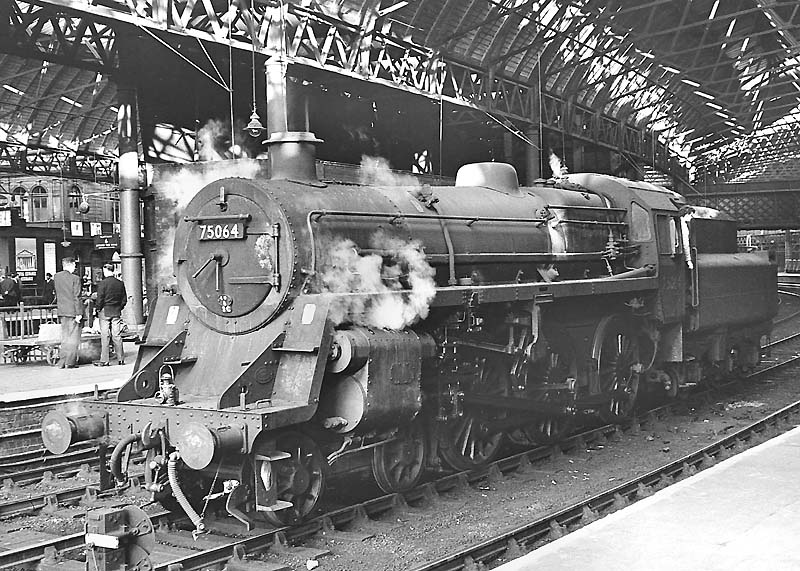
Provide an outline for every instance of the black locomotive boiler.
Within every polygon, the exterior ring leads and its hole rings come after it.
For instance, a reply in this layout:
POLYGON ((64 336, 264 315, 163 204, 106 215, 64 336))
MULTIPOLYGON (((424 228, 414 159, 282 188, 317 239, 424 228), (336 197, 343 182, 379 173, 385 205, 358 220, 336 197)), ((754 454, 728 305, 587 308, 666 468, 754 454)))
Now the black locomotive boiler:
POLYGON ((72 443, 93 438, 115 445, 108 464, 119 485, 126 481, 126 453, 132 448, 146 450, 145 485, 165 506, 186 511, 200 531, 208 499, 224 501, 229 513, 249 525, 262 516, 274 524, 298 522, 315 511, 329 475, 369 466, 383 491, 412 488, 429 468, 469 469, 492 461, 506 438, 520 444, 553 442, 563 436, 578 415, 595 414, 614 422, 629 415, 643 390, 668 393, 759 364, 761 337, 768 335, 777 307, 776 266, 760 253, 737 253, 735 222, 720 212, 687 206, 682 196, 654 185, 595 174, 578 174, 521 188, 510 164, 485 163, 462 166, 453 187, 388 187, 320 183, 316 178, 312 134, 291 132, 271 135, 269 179, 225 178, 203 187, 186 207, 175 233, 173 264, 179 294, 161 294, 150 312, 133 375, 112 400, 88 401, 80 412, 52 411, 42 422, 43 439, 50 452, 61 453, 72 443))

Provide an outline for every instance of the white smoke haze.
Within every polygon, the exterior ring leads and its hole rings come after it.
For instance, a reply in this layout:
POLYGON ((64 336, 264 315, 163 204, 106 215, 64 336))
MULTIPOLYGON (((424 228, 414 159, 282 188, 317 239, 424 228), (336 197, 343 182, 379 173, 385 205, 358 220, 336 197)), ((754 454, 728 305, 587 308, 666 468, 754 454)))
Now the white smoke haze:
MULTIPOLYGON (((185 207, 198 191, 208 184, 218 179, 232 177, 253 178, 259 173, 259 166, 257 162, 243 161, 221 161, 207 165, 205 169, 201 170, 197 167, 188 167, 164 176, 155 183, 157 193, 175 206, 172 211, 173 219, 177 222, 183 214, 185 207)), ((173 245, 175 237, 175 225, 169 225, 158 237, 158 249, 155 266, 157 284, 162 286, 174 283, 173 264, 173 245)), ((166 212, 162 215, 168 216, 166 212)))
POLYGON ((260 143, 247 135, 243 129, 244 123, 240 120, 235 120, 232 133, 229 120, 210 119, 198 130, 196 146, 198 159, 202 161, 218 161, 239 158, 254 158, 259 152, 257 148, 260 143), (233 142, 230 141, 233 134, 233 142))
POLYGON ((382 157, 373 157, 362 155, 360 166, 360 183, 364 185, 381 186, 409 186, 418 187, 420 184, 416 177, 406 174, 393 172, 389 164, 388 160, 382 157))
POLYGON ((559 157, 551 150, 549 157, 549 165, 552 172, 554 178, 560 178, 565 177, 568 173, 568 169, 566 165, 563 165, 559 157))
POLYGON ((405 241, 378 231, 370 237, 370 248, 381 251, 382 255, 374 253, 361 256, 355 243, 348 239, 336 239, 327 250, 326 264, 321 275, 324 291, 333 294, 358 294, 334 296, 329 316, 335 325, 346 322, 364 326, 394 330, 400 330, 426 318, 436 291, 434 277, 435 271, 427 262, 421 244, 416 241, 405 241))

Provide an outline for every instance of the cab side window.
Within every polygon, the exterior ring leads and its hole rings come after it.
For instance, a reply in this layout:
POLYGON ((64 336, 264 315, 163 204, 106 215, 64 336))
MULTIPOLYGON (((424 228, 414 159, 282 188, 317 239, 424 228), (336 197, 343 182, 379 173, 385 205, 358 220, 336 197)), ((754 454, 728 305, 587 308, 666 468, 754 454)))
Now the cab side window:
POLYGON ((652 230, 650 217, 648 211, 643 207, 635 202, 633 202, 631 208, 630 239, 634 242, 646 242, 652 240, 652 230))
POLYGON ((658 250, 660 254, 669 255, 675 255, 682 251, 678 224, 675 217, 666 215, 656 215, 656 223, 658 250))

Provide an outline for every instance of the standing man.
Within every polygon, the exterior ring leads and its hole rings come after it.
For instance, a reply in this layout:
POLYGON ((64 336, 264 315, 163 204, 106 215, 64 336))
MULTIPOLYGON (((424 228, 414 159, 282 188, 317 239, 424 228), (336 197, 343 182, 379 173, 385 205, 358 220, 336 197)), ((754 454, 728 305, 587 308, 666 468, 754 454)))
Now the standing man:
POLYGON ((52 305, 55 301, 55 287, 52 274, 46 273, 45 277, 45 281, 43 287, 43 298, 42 300, 44 305, 52 305))
POLYGON ((18 283, 16 282, 11 274, 7 274, 0 278, 0 304, 5 307, 13 307, 19 303, 20 295, 20 289, 18 283))
POLYGON ((83 306, 81 299, 81 280, 74 272, 76 266, 74 258, 67 257, 62 260, 62 271, 57 272, 54 277, 54 285, 57 303, 57 311, 61 325, 61 340, 59 368, 76 368, 78 359, 78 348, 80 344, 81 329, 80 324, 82 318, 83 306))
POLYGON ((127 293, 123 282, 114 276, 114 267, 112 263, 104 263, 103 268, 104 279, 98 283, 97 290, 96 308, 98 312, 101 336, 101 360, 93 364, 97 366, 109 366, 109 333, 113 342, 118 364, 124 364, 124 351, 121 333, 122 323, 121 312, 127 301, 127 293))

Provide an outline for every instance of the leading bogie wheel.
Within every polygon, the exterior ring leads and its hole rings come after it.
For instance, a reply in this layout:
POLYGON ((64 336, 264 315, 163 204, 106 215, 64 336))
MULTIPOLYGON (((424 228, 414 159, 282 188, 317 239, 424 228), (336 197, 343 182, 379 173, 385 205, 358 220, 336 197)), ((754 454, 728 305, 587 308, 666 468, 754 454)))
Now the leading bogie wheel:
POLYGON ((386 493, 393 493, 406 491, 416 486, 423 474, 426 461, 426 451, 425 436, 422 424, 422 420, 418 418, 409 425, 399 430, 395 439, 373 449, 372 469, 375 480, 380 489, 386 493))
POLYGON ((275 461, 272 466, 278 499, 291 503, 292 507, 274 511, 261 512, 269 522, 277 526, 292 525, 302 522, 316 509, 325 487, 325 469, 327 465, 326 459, 316 442, 309 436, 301 432, 288 430, 257 443, 253 450, 256 455, 280 451, 288 453, 290 458, 275 461))

